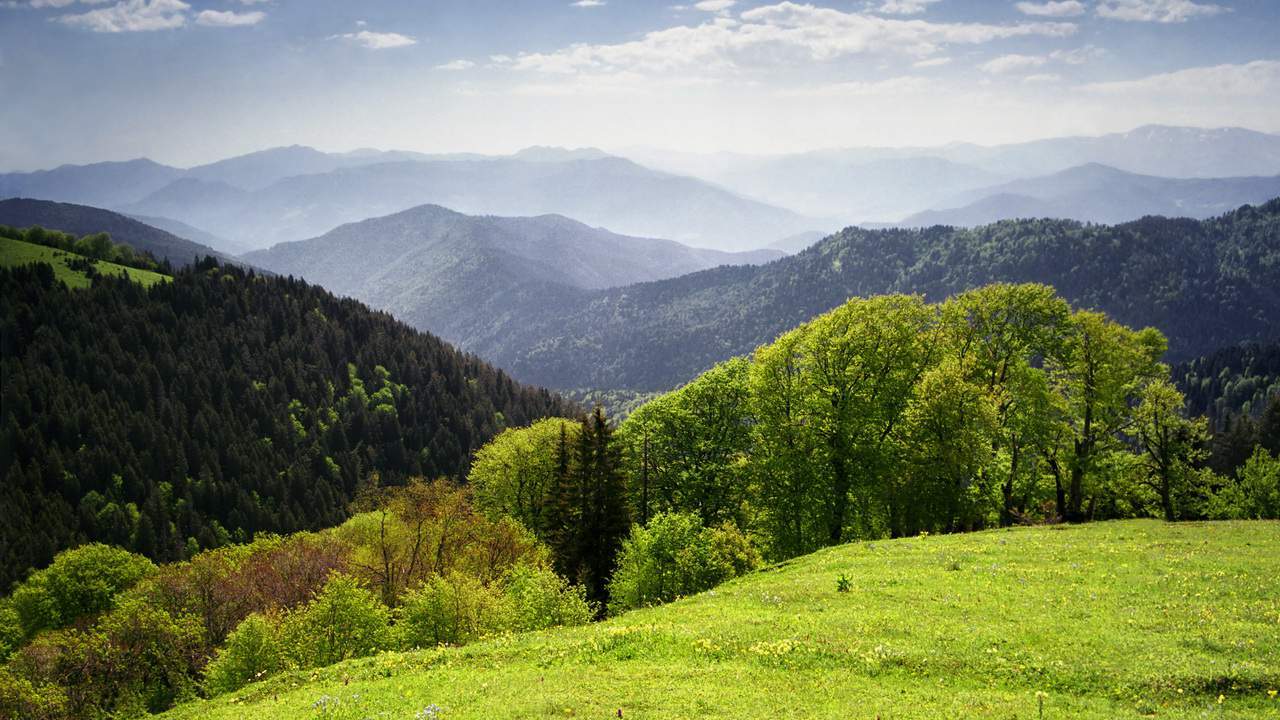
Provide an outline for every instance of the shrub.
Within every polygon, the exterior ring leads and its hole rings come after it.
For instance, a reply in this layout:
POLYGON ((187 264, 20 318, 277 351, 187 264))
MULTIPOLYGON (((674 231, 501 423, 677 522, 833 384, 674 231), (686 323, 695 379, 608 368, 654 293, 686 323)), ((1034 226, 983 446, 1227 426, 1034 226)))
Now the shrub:
POLYGON ((252 614, 240 623, 229 635, 224 646, 218 650, 216 657, 210 662, 205 672, 205 687, 211 695, 237 690, 245 685, 280 671, 285 667, 285 659, 280 640, 277 624, 271 619, 260 614, 252 614))
POLYGON ((619 563, 610 586, 610 611, 615 614, 634 608, 663 603, 713 587, 721 582, 754 569, 759 563, 759 556, 743 533, 732 525, 704 529, 695 515, 684 513, 660 513, 653 518, 647 527, 634 526, 619 555, 619 563))
MULTIPOLYGON (((193 697, 199 668, 203 661, 204 637, 199 619, 192 615, 174 615, 137 599, 127 599, 100 621, 98 629, 108 640, 108 666, 107 679, 116 678, 116 686, 107 688, 119 697, 118 704, 128 707, 136 704, 151 712, 160 712, 183 700, 193 697)), ((97 682, 97 678, 89 678, 90 683, 97 682)))
POLYGON ((68 702, 65 694, 59 687, 48 685, 37 686, 30 681, 13 673, 7 668, 0 666, 0 718, 21 718, 25 720, 60 720, 68 715, 68 702))
POLYGON ((1251 457, 1238 472, 1238 483, 1245 498, 1243 510, 1245 517, 1252 519, 1280 519, 1280 457, 1273 456, 1261 447, 1257 447, 1251 457))
POLYGON ((535 630, 558 626, 581 625, 590 622, 595 616, 594 609, 586 599, 584 587, 577 585, 571 585, 548 568, 522 564, 513 568, 507 578, 505 593, 510 614, 508 621, 510 629, 517 631, 535 630))
POLYGON ((0 601, 0 662, 6 659, 17 649, 24 639, 24 633, 18 613, 9 601, 0 601))
POLYGON ((116 596, 155 570, 155 566, 150 560, 122 549, 100 544, 90 544, 59 553, 49 567, 34 573, 14 590, 10 601, 19 618, 24 637, 29 638, 42 629, 65 627, 79 618, 104 612, 113 606, 116 596))
POLYGON ((282 624, 281 633, 283 648, 292 661, 303 667, 321 667, 351 658, 368 656, 390 646, 389 612, 375 594, 364 588, 352 577, 335 573, 322 590, 308 605, 290 612, 282 624))
POLYGON ((433 647, 439 645, 461 645, 489 633, 501 630, 506 623, 509 614, 504 597, 475 578, 457 573, 452 573, 446 576, 434 576, 402 598, 402 604, 397 613, 397 629, 401 646, 407 648, 433 647))

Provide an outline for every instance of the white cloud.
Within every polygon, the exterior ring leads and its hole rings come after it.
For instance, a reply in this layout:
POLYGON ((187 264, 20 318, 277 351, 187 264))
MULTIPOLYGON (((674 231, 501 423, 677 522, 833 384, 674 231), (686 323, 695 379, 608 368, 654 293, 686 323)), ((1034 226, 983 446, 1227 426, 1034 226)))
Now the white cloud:
POLYGON ((1093 83, 1080 86, 1083 91, 1111 96, 1136 97, 1159 97, 1193 101, 1208 98, 1239 97, 1256 97, 1262 99, 1280 97, 1280 61, 1261 60, 1243 64, 1226 64, 1215 66, 1192 68, 1130 80, 1093 83))
POLYGON ((1006 74, 1043 66, 1049 59, 1042 56, 1016 54, 1007 54, 992 59, 978 66, 980 70, 993 74, 1006 74))
POLYGON ((214 27, 237 27, 254 25, 262 21, 266 16, 265 12, 257 11, 239 13, 231 11, 204 10, 197 14, 195 22, 199 25, 214 27))
POLYGON ((1050 53, 1049 57, 1070 65, 1081 65, 1103 57, 1107 55, 1107 51, 1103 48, 1091 45, 1084 45, 1086 46, 1069 50, 1057 50, 1050 53))
POLYGON ((779 95, 787 97, 853 97, 898 96, 928 92, 934 87, 934 81, 927 78, 912 76, 901 76, 878 81, 854 81, 798 88, 789 88, 779 91, 779 95))
POLYGON ((436 66, 436 69, 455 71, 459 71, 469 69, 475 67, 475 63, 472 61, 464 59, 456 59, 449 62, 436 66))
POLYGON ((736 0, 702 0, 693 4, 693 8, 706 12, 720 13, 727 10, 736 4, 736 0))
POLYGON ((952 58, 943 56, 921 60, 913 63, 913 67, 921 68, 932 67, 936 67, 946 65, 952 63, 952 58))
POLYGON ((939 0, 885 0, 878 9, 878 12, 889 14, 895 14, 910 15, 924 13, 928 5, 941 1, 939 0))
POLYGON ((1076 26, 1070 23, 1017 23, 1013 24, 949 23, 894 19, 788 2, 743 11, 737 20, 721 17, 693 26, 677 26, 645 34, 637 40, 615 44, 575 44, 549 53, 521 53, 513 64, 518 69, 560 74, 617 72, 674 73, 681 71, 716 72, 739 71, 750 67, 774 70, 784 65, 832 61, 851 56, 873 54, 904 54, 924 59, 947 45, 984 43, 1004 38, 1027 36, 1063 37, 1074 33, 1076 26))
POLYGON ((186 22, 185 12, 191 6, 181 0, 125 0, 112 6, 93 10, 83 13, 58 16, 56 20, 67 25, 84 28, 96 32, 109 33, 162 30, 182 27, 186 22))
POLYGON ((606 4, 605 0, 576 0, 570 4, 571 6, 584 8, 599 7, 606 4))
POLYGON ((1042 17, 1074 17, 1086 13, 1086 6, 1078 0, 1050 0, 1046 2, 1018 2, 1015 7, 1023 14, 1042 17))
POLYGON ((396 48, 414 45, 417 41, 413 37, 393 32, 376 32, 365 30, 357 32, 330 36, 330 39, 340 39, 355 42, 369 49, 378 50, 396 48))
POLYGON ((1025 83, 1048 83, 1057 82, 1062 79, 1060 75, 1051 73, 1038 73, 1025 76, 1021 79, 1025 83))
POLYGON ((1196 16, 1212 16, 1229 10, 1219 5, 1204 3, 1198 3, 1191 0, 1101 0, 1094 11, 1099 17, 1127 21, 1170 23, 1184 22, 1196 16))

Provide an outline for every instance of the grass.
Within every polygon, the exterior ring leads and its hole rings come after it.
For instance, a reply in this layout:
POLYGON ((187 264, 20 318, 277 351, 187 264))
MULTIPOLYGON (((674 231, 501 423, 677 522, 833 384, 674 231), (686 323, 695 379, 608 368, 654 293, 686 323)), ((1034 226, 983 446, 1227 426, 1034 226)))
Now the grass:
MULTIPOLYGON (((66 260, 84 257, 79 255, 53 248, 0 236, 0 266, 15 266, 42 262, 50 264, 54 269, 55 277, 65 283, 71 288, 86 288, 90 286, 90 280, 84 272, 67 267, 66 260)), ((95 261, 95 267, 99 273, 106 275, 124 274, 134 281, 147 287, 159 282, 170 280, 169 276, 156 272, 128 267, 105 261, 95 261)))
POLYGON ((182 705, 164 716, 172 720, 344 718, 609 718, 742 718, 821 717, 844 718, 1280 718, 1280 522, 1172 523, 1128 521, 1077 526, 1037 527, 851 544, 796 559, 667 606, 634 612, 597 625, 494 638, 465 647, 380 655, 315 671, 287 673, 222 697, 182 705), (848 592, 836 591, 841 575, 851 581, 848 592))

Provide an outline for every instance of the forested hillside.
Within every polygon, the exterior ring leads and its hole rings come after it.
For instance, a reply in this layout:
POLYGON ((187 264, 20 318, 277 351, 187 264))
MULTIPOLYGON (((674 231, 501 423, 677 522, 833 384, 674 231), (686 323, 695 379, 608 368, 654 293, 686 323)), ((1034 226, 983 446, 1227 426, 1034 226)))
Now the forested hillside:
POLYGON ((473 451, 501 428, 572 410, 547 391, 523 387, 485 363, 379 313, 299 281, 263 277, 207 261, 149 289, 122 279, 98 278, 90 289, 72 291, 56 281, 49 265, 0 269, 0 368, 4 377, 0 467, 5 489, 0 504, 0 587, 6 587, 31 567, 45 566, 57 550, 91 539, 131 548, 157 559, 172 559, 260 532, 325 527, 341 522, 357 486, 375 473, 387 484, 412 476, 461 476, 473 451))
POLYGON ((1172 375, 1186 396, 1189 414, 1207 416, 1214 425, 1235 415, 1260 416, 1273 398, 1280 398, 1280 339, 1273 338, 1268 342, 1233 345, 1172 367, 1172 375))
POLYGON ((121 214, 89 206, 20 198, 0 200, 0 224, 21 228, 37 226, 78 236, 104 232, 108 233, 115 242, 125 244, 138 251, 150 254, 158 260, 166 260, 177 268, 190 264, 203 257, 214 256, 224 260, 233 259, 208 246, 170 233, 121 214))
POLYGON ((279 245, 244 256, 249 262, 272 271, 304 278, 337 293, 359 298, 409 323, 459 343, 484 342, 494 317, 501 317, 518 308, 549 302, 572 289, 598 289, 672 277, 712 267, 770 261, 785 256, 777 249, 735 253, 689 247, 669 240, 623 236, 558 215, 530 217, 469 216, 435 205, 423 205, 400 213, 343 225, 317 238, 279 245))
POLYGON ((674 387, 721 360, 746 353, 807 318, 835 307, 850 297, 897 292, 920 293, 932 301, 995 281, 1049 283, 1074 306, 1101 310, 1127 326, 1155 326, 1169 338, 1169 359, 1179 361, 1238 342, 1280 337, 1280 199, 1204 221, 1151 217, 1123 225, 1105 226, 1058 220, 1007 221, 974 229, 942 228, 873 230, 849 228, 792 257, 759 267, 718 268, 669 280, 565 297, 559 304, 532 302, 505 316, 493 318, 489 341, 468 347, 526 381, 554 387, 654 390, 674 387))

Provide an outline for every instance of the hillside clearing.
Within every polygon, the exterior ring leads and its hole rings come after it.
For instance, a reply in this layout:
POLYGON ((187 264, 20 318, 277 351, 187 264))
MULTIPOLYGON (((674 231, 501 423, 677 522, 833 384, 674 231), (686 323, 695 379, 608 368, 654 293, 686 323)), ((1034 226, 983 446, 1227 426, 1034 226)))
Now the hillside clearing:
POLYGON ((407 718, 590 717, 697 718, 843 717, 896 719, 950 717, 1037 718, 1042 696, 1044 718, 1191 717, 1253 718, 1280 712, 1280 522, 1166 523, 1141 520, 1084 525, 1039 527, 847 544, 790 561, 668 606, 638 611, 592 626, 494 638, 468 647, 385 654, 316 671, 290 673, 218 698, 177 707, 167 718, 407 718), (836 591, 842 574, 852 583, 848 593, 836 591))
MULTIPOLYGON (((83 271, 73 269, 67 265, 67 261, 82 258, 78 255, 54 248, 0 236, 0 266, 10 267, 42 262, 50 264, 53 268, 55 277, 71 288, 85 288, 90 286, 90 280, 83 271)), ((168 276, 156 272, 129 267, 105 261, 95 261, 94 265, 98 272, 105 275, 113 275, 124 274, 134 281, 148 287, 158 282, 171 280, 168 276)))

